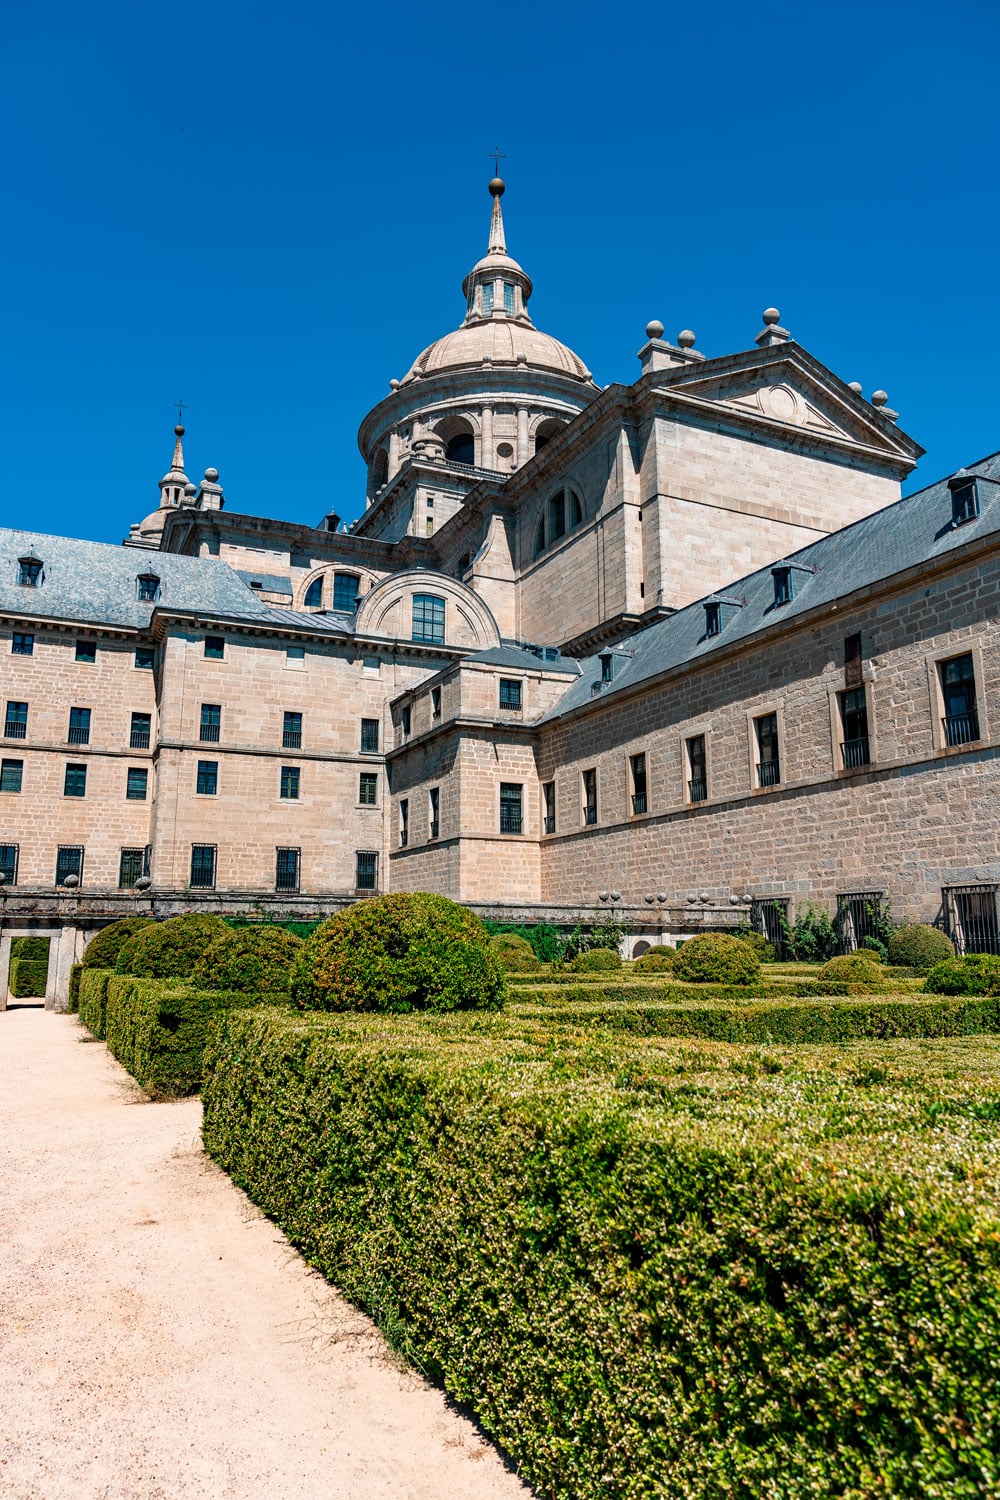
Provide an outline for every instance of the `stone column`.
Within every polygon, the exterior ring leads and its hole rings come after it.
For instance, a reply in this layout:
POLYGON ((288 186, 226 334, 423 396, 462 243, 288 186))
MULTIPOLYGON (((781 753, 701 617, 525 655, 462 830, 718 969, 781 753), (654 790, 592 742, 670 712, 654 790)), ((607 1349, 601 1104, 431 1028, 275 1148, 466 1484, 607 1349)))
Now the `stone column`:
POLYGON ((390 483, 400 469, 400 440, 398 432, 394 430, 389 434, 388 461, 388 479, 390 483))
POLYGON ((0 934, 0 1011, 6 1011, 10 997, 9 990, 9 971, 11 944, 13 933, 4 929, 0 934))
POLYGON ((529 448, 529 417, 528 408, 524 406, 518 406, 517 411, 516 467, 521 467, 530 457, 529 448))
POLYGON ((76 926, 65 926, 51 936, 50 952, 45 1001, 46 1009, 64 1012, 68 1007, 70 969, 77 960, 78 948, 83 949, 82 935, 76 926))
POLYGON ((495 468, 495 457, 493 439, 493 411, 491 407, 483 407, 481 415, 481 439, 480 466, 486 468, 495 468))

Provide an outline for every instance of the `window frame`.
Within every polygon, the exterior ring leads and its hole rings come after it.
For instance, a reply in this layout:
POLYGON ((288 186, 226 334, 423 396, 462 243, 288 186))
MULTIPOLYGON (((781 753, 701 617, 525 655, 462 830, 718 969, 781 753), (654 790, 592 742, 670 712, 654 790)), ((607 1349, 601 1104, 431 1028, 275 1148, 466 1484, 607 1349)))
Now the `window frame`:
POLYGON ((218 846, 214 844, 192 844, 189 868, 189 880, 188 885, 190 890, 216 890, 218 869, 218 846), (210 879, 206 880, 195 880, 196 862, 196 855, 203 856, 207 853, 210 857, 209 868, 210 879))
POLYGON ((355 850, 355 891, 359 893, 376 894, 379 889, 379 850, 355 850), (361 880, 362 866, 362 860, 371 861, 371 882, 361 880))
POLYGON ((83 664, 95 665, 97 658, 98 642, 93 640, 76 639, 74 661, 83 664))
POLYGON ((280 767, 279 786, 279 801, 284 802, 301 801, 301 767, 284 765, 280 767))
POLYGON ((595 766, 581 769, 580 775, 581 817, 581 827, 593 827, 598 825, 599 817, 599 795, 598 768, 595 766), (593 816, 588 816, 592 809, 593 816), (594 794, 591 799, 591 789, 594 794))
POLYGON ((137 882, 140 878, 148 877, 150 858, 150 846, 130 846, 120 847, 119 854, 118 889, 135 889, 137 882), (138 855, 138 873, 130 880, 125 879, 126 856, 138 855))
POLYGON ((150 749, 152 741, 152 714, 144 711, 131 711, 129 734, 129 749, 150 749), (137 724, 136 720, 145 720, 145 728, 137 724))
POLYGON ((366 754, 380 754, 381 732, 381 720, 377 718, 364 718, 360 719, 359 742, 359 753, 366 754), (374 743, 369 742, 374 739, 374 743))
POLYGON ((398 809, 398 824, 399 848, 406 848, 409 843, 409 797, 399 798, 398 809))
POLYGON ((649 786, 649 755, 645 748, 628 752, 626 765, 628 792, 627 816, 632 819, 648 816, 650 811, 649 786), (637 767, 637 762, 641 762, 641 767, 637 767), (636 773, 641 769, 641 777, 636 773))
POLYGON ((75 800, 81 800, 87 796, 87 773, 88 767, 86 763, 75 763, 65 762, 64 767, 64 780, 63 797, 75 800), (69 789, 73 781, 73 790, 69 789), (77 783, 81 789, 76 789, 77 783))
POLYGON ((942 756, 967 753, 989 743, 991 738, 987 699, 984 689, 985 677, 981 637, 970 637, 928 654, 925 659, 928 678, 932 743, 935 751, 942 756), (956 744, 949 744, 944 723, 945 713, 944 688, 942 670, 947 663, 970 654, 973 660, 975 707, 978 731, 977 738, 956 744))
POLYGON ((497 825, 500 835, 507 837, 523 837, 526 832, 525 821, 525 808, 524 783, 499 782, 498 787, 498 796, 497 825), (512 826, 505 827, 505 800, 508 804, 506 815, 507 822, 512 826), (516 802, 516 813, 509 810, 516 802))
POLYGON ((428 787, 428 842, 440 839, 441 806, 440 786, 428 787))
POLYGON ((557 833, 558 822, 556 782, 554 777, 540 783, 541 801, 541 824, 543 836, 553 836, 557 833))
POLYGON ((759 704, 746 711, 751 793, 770 793, 777 787, 788 787, 788 772, 783 715, 783 701, 778 700, 759 704), (776 780, 761 784, 759 767, 762 763, 757 723, 771 717, 775 718, 775 738, 777 749, 778 776, 776 780))
POLYGON ((134 653, 134 670, 155 670, 155 647, 137 646, 134 653))
POLYGON ((287 893, 299 893, 301 886, 301 846, 275 846, 275 869, 274 888, 276 892, 287 893), (294 856, 293 864, 294 872, 291 883, 287 880, 282 879, 282 855, 287 856, 294 856))
POLYGON ((498 686, 498 707, 500 713, 514 713, 521 714, 523 710, 524 688, 524 680, 520 678, 500 678, 498 686), (516 701, 504 702, 505 697, 516 701))
POLYGON ((711 783, 711 725, 696 722, 686 726, 680 737, 680 750, 683 780, 683 801, 686 806, 699 806, 708 801, 711 783), (694 775, 694 763, 691 753, 691 745, 700 740, 703 748, 704 796, 697 798, 693 795, 693 788, 697 779, 694 775))
POLYGON ((863 680, 850 688, 842 685, 829 689, 832 739, 832 760, 835 773, 849 775, 870 771, 876 762, 874 724, 870 684, 863 680), (844 698, 850 694, 862 694, 864 701, 864 709, 867 727, 867 759, 848 764, 846 760, 860 752, 845 752, 845 746, 850 743, 847 739, 844 712, 844 698))
POLYGON ((214 703, 204 703, 200 704, 199 733, 199 743, 219 744, 221 737, 221 723, 222 705, 214 703))
POLYGON ((23 790, 24 764, 23 759, 11 757, 1 757, 0 762, 0 794, 11 795, 21 794, 23 790), (16 780, 16 786, 4 785, 5 779, 16 780))
POLYGON ((0 872, 5 876, 4 887, 16 885, 19 865, 19 843, 0 843, 0 872), (13 851, 12 858, 8 857, 6 851, 13 851))
POLYGON ((71 706, 69 712, 69 719, 67 729, 67 743, 75 745, 89 745, 92 722, 92 711, 90 707, 80 706, 71 706))
POLYGON ((365 808, 377 808, 379 804, 379 776, 377 772, 367 771, 361 771, 359 775, 358 790, 358 806, 365 808))
POLYGON ((136 579, 136 602, 156 602, 160 595, 161 579, 156 575, 148 573, 138 575, 136 579))
POLYGON ((148 800, 149 788, 149 767, 135 767, 129 766, 127 770, 126 787, 126 800, 144 802, 148 800), (133 791, 133 785, 141 785, 141 793, 133 791), (133 779, 141 777, 141 782, 133 779))
POLYGON ((77 888, 82 887, 85 856, 85 846, 79 845, 57 845, 57 856, 54 883, 57 888, 64 885, 67 877, 72 874, 76 874, 78 883, 77 888), (74 866, 65 870, 60 880, 60 866, 65 863, 63 856, 75 854, 78 856, 74 866))
POLYGON ((218 760, 197 760, 195 796, 218 796, 219 764, 218 760))
POLYGON ((447 600, 442 596, 422 592, 411 595, 411 642, 418 644, 437 646, 444 645, 446 641, 447 613, 447 600), (420 616, 420 633, 418 633, 418 603, 420 616), (438 622, 438 606, 440 606, 440 622, 438 622), (428 625, 428 606, 431 622, 428 625))
POLYGON ((4 727, 4 739, 23 741, 28 738, 28 731, 30 707, 30 700, 6 700, 4 727), (19 717, 17 713, 12 716, 11 709, 16 710, 23 710, 23 717, 19 717))
POLYGON ((301 749, 302 745, 303 725, 303 711, 283 710, 282 735, 281 748, 301 749))
POLYGON ((203 658, 210 660, 225 660, 226 640, 225 636, 213 635, 206 634, 203 639, 203 658))
POLYGON ((34 656, 35 632, 12 631, 11 640, 11 655, 34 656))
POLYGON ((361 576, 356 574, 343 572, 335 572, 333 576, 333 600, 332 607, 334 611, 353 614, 357 611, 361 582, 361 576), (344 591, 342 584, 342 580, 349 580, 354 586, 353 598, 349 604, 344 603, 342 599, 338 603, 338 595, 343 595, 344 591))

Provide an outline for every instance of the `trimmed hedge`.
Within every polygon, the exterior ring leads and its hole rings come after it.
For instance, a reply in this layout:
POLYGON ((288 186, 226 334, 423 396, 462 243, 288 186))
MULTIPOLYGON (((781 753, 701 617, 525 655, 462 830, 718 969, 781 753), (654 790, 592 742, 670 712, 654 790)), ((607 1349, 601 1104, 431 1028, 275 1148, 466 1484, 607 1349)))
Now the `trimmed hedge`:
POLYGON ((954 955, 954 948, 949 938, 937 928, 924 923, 910 923, 896 930, 888 942, 888 956, 890 964, 925 971, 937 963, 954 955))
POLYGON ((10 962, 8 983, 10 993, 16 998, 27 998, 44 997, 46 990, 49 964, 47 959, 12 958, 10 962))
POLYGON ((989 1058, 980 1077, 926 1083, 920 1070, 895 1085, 877 1068, 766 1067, 745 1050, 573 1038, 513 1017, 291 1017, 260 1011, 223 1016, 206 1050, 204 1145, 318 1269, 395 1333, 396 1342, 502 1443, 527 1479, 553 1500, 618 1500, 899 1496, 960 1500, 1000 1493, 995 1351, 1000 1341, 1000 1214, 994 1165, 1000 1153, 997 1113, 982 1109, 989 1058))
POLYGON ((935 965, 927 974, 925 988, 928 993, 951 995, 996 995, 1000 990, 1000 957, 984 953, 949 959, 935 965))
POLYGON ((859 949, 852 953, 832 958, 823 965, 818 974, 819 982, 842 981, 853 986, 857 992, 866 991, 873 993, 885 992, 887 978, 874 952, 859 949))
POLYGON ((77 1011, 81 1022, 97 1040, 105 1040, 106 1003, 108 983, 114 975, 114 970, 88 969, 81 967, 79 974, 77 1011))
POLYGON ((288 996, 293 966, 303 947, 303 939, 277 924, 228 930, 210 943, 194 966, 191 977, 194 983, 204 989, 238 991, 252 994, 259 999, 280 999, 288 996))
POLYGON ((247 1007, 255 1003, 246 993, 209 991, 175 980, 149 980, 103 971, 107 973, 105 1037, 109 1050, 145 1090, 153 1096, 175 1097, 196 1092, 201 1084, 203 1051, 210 1031, 221 1015, 233 1007, 247 1007))
POLYGON ((632 963, 632 973, 661 973, 671 971, 673 967, 674 949, 662 944, 650 948, 632 963))
POLYGON ((81 963, 71 965, 68 990, 68 1012, 73 1013, 79 1012, 79 988, 83 967, 81 963))
MULTIPOLYGON (((583 1001, 625 1002, 659 1000, 679 1004, 714 999, 748 1002, 761 999, 784 1000, 808 998, 838 997, 871 993, 867 986, 846 981, 790 980, 779 982, 768 977, 749 985, 689 984, 676 981, 671 976, 655 974, 646 979, 630 976, 614 983, 595 976, 580 976, 572 981, 519 981, 512 992, 516 998, 536 1004, 556 1006, 583 1001)), ((887 995, 917 994, 924 993, 921 980, 898 980, 886 979, 884 991, 887 995)))
POLYGON ((676 950, 672 969, 676 977, 684 981, 731 984, 750 984, 760 976, 760 960, 752 947, 741 939, 718 933, 705 933, 686 941, 682 947, 676 950))
POLYGON ((620 970, 622 966, 621 957, 617 950, 604 947, 596 947, 577 954, 566 966, 570 972, 577 973, 599 972, 620 970))
POLYGON ((524 973, 538 973, 542 965, 530 943, 524 937, 512 932, 501 932, 491 936, 491 945, 505 974, 524 973))
POLYGON ((10 956, 12 960, 20 960, 32 962, 48 962, 50 951, 50 941, 49 937, 25 936, 12 938, 10 948, 10 956))
POLYGON ((228 932, 226 924, 216 915, 193 913, 151 923, 125 942, 121 948, 115 967, 116 972, 146 978, 188 977, 210 943, 228 932))
POLYGON ((97 932, 87 945, 82 961, 83 967, 106 968, 114 968, 124 945, 141 930, 150 926, 153 919, 143 917, 129 917, 112 923, 97 932))

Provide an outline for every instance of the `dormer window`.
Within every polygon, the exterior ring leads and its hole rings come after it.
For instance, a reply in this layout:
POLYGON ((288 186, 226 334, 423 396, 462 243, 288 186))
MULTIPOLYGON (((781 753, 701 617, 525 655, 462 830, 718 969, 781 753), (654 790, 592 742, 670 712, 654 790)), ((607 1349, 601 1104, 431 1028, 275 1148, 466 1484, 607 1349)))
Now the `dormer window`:
POLYGON ((158 596, 160 584, 159 577, 151 574, 141 575, 137 578, 137 586, 136 597, 139 602, 154 602, 158 596))
POLYGON ((794 587, 791 567, 786 566, 771 568, 774 585, 774 606, 789 604, 794 598, 794 587))
POLYGON ((43 564, 41 560, 33 556, 19 558, 18 585, 25 587, 39 587, 43 580, 43 564))
POLYGON ((305 593, 304 600, 304 606, 307 608, 320 608, 322 604, 323 580, 321 576, 311 582, 305 593))
POLYGON ((952 525, 956 527, 976 519, 980 516, 980 509, 977 482, 975 478, 962 478, 960 481, 952 480, 949 485, 952 503, 952 525))
POLYGON ((704 604, 705 616, 705 637, 712 637, 721 633, 721 604, 716 601, 711 601, 704 604))

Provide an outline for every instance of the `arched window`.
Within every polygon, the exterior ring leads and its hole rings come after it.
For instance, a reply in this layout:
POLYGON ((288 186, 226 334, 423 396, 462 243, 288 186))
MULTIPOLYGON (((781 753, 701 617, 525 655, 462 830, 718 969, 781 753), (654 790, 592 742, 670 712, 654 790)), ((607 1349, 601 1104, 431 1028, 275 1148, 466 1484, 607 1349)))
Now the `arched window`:
POLYGON ((544 551, 546 543, 545 526, 545 519, 543 515, 539 520, 535 536, 534 555, 536 558, 544 551))
POLYGON ((18 585, 26 587, 38 587, 43 580, 43 562, 32 555, 19 558, 18 585))
POLYGON ((427 594, 414 594, 412 601, 412 641, 441 646, 445 640, 445 599, 427 594))
POLYGON ((582 508, 580 500, 574 491, 570 490, 568 494, 570 517, 570 524, 571 530, 582 524, 582 508))
POLYGON ((541 451, 561 430, 565 426, 564 422, 554 419, 548 419, 539 425, 535 434, 535 453, 541 451))
POLYGON ((455 435, 446 444, 446 457, 448 461, 473 466, 475 462, 474 436, 471 432, 466 431, 455 435))
POLYGON ((374 494, 388 482, 388 452, 384 449, 379 449, 372 462, 372 488, 374 494))
POLYGON ((562 490, 555 495, 551 497, 548 504, 550 537, 553 542, 566 534, 566 517, 565 494, 562 490))
POLYGON ((322 604, 323 582, 322 575, 311 582, 306 591, 304 598, 304 606, 308 608, 319 608, 322 604))
POLYGON ((333 609, 353 613, 357 605, 360 579, 358 575, 343 573, 335 573, 334 580, 333 609))
POLYGON ((136 586, 136 599, 141 602, 151 602, 156 600, 158 596, 160 583, 158 576, 151 574, 147 574, 138 576, 136 586))

